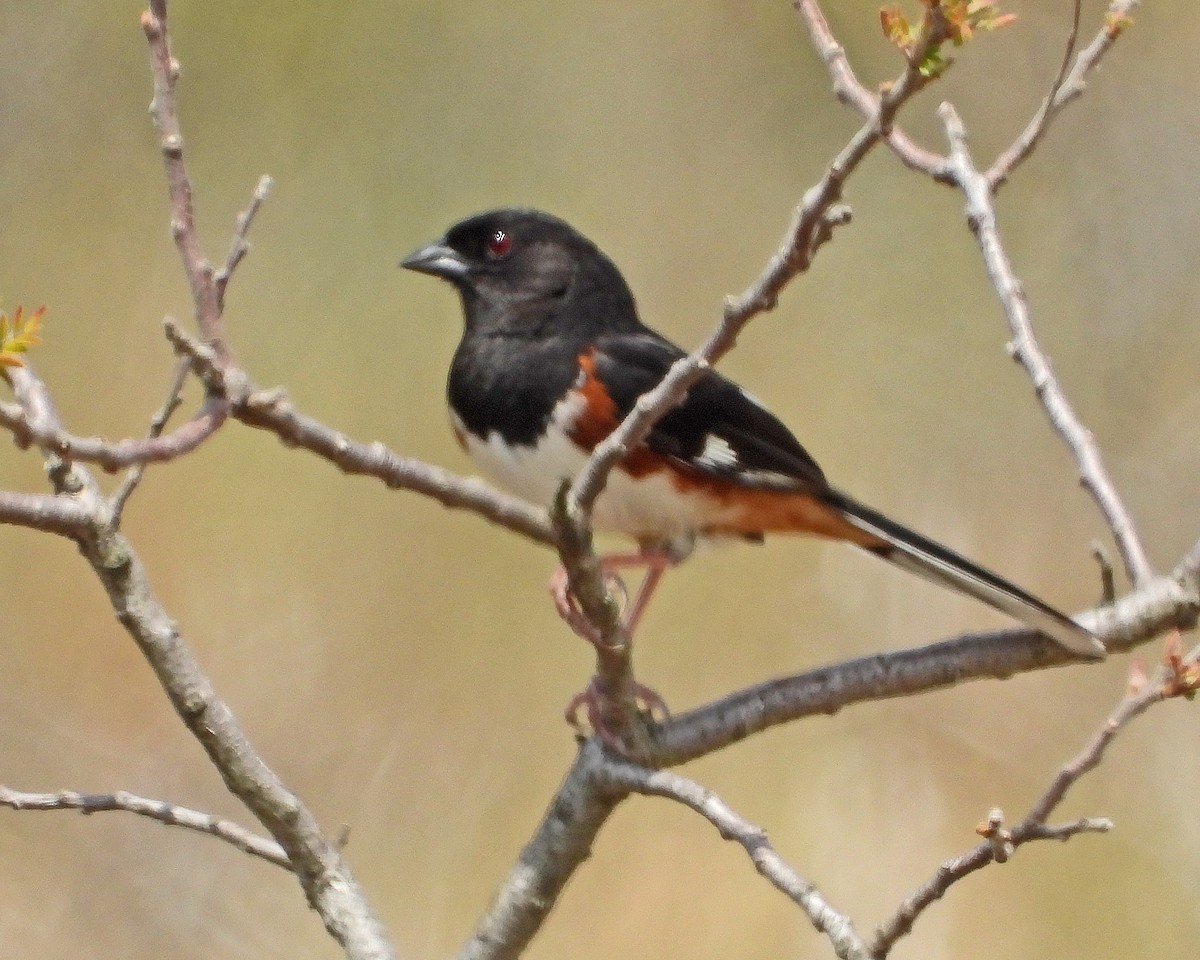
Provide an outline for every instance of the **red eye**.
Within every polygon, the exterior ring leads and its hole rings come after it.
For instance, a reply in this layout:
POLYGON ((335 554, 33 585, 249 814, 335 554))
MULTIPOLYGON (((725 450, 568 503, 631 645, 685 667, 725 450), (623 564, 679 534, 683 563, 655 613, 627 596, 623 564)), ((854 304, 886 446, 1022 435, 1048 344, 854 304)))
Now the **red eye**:
POLYGON ((490 236, 486 244, 486 251, 489 258, 496 260, 505 258, 510 252, 513 244, 512 237, 503 230, 497 229, 490 236))

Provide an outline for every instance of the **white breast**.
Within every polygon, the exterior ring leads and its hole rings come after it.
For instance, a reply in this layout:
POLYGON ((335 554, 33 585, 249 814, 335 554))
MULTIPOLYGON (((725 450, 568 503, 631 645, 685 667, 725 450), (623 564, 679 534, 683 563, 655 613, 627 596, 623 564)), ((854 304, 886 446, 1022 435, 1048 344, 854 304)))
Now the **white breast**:
MULTIPOLYGON (((451 411, 455 432, 465 439, 466 449, 485 476, 509 491, 539 506, 549 507, 563 480, 575 479, 588 458, 569 438, 567 433, 584 406, 583 396, 572 394, 555 406, 547 433, 537 445, 506 448, 495 431, 483 439, 471 434, 451 411)), ((594 528, 622 533, 641 539, 668 539, 695 534, 709 527, 730 521, 731 508, 715 505, 695 493, 678 491, 665 472, 636 479, 618 468, 611 471, 605 488, 598 498, 593 515, 594 528)))

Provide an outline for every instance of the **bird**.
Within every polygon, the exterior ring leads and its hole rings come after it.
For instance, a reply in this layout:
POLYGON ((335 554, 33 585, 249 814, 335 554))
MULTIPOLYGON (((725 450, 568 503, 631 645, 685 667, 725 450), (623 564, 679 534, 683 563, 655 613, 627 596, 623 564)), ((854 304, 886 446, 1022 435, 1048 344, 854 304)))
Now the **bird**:
MULTIPOLYGON (((598 246, 562 219, 531 208, 502 208, 471 215, 402 260, 401 267, 448 281, 460 296, 465 325, 447 377, 447 399, 454 436, 487 477, 525 500, 548 508, 564 481, 576 477, 593 451, 686 352, 641 321, 633 294, 617 266, 598 246)), ((709 370, 689 389, 684 400, 660 418, 647 437, 616 464, 593 508, 593 528, 632 537, 639 549, 600 558, 605 572, 641 565, 646 571, 640 592, 626 612, 625 629, 633 631, 664 571, 675 565, 698 540, 736 538, 760 542, 767 534, 796 533, 843 541, 942 586, 982 601, 1045 635, 1070 653, 1086 658, 1103 658, 1105 649, 1089 630, 1008 580, 835 488, 791 431, 756 398, 716 370, 709 370)), ((560 614, 579 629, 579 619, 561 568, 551 585, 560 614)))

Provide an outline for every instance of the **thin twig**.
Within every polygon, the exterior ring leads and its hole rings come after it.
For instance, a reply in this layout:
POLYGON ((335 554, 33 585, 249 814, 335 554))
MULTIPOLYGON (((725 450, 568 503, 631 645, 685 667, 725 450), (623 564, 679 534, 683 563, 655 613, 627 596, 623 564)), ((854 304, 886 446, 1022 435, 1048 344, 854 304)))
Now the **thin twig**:
MULTIPOLYGON (((989 188, 994 192, 1006 181, 1016 167, 1026 159, 1041 140, 1054 118, 1068 104, 1082 95, 1086 87, 1085 79, 1096 67, 1115 42, 1121 31, 1112 25, 1122 23, 1139 0, 1110 0, 1104 20, 1092 42, 1079 53, 1069 71, 1062 75, 1041 107, 1021 134, 993 163, 985 174, 989 188)), ((1077 39, 1081 4, 1076 0, 1074 19, 1064 62, 1069 58, 1077 39)))
POLYGON ((114 440, 98 437, 80 437, 69 433, 58 424, 51 426, 44 420, 30 415, 18 404, 0 403, 0 426, 10 431, 16 444, 22 448, 34 445, 44 453, 71 461, 93 463, 107 472, 113 472, 133 465, 168 462, 193 451, 213 435, 224 423, 228 414, 227 405, 221 397, 210 394, 193 417, 171 433, 162 436, 114 440))
MULTIPOLYGON (((839 101, 855 109, 864 118, 877 116, 880 106, 880 98, 859 81, 849 63, 843 47, 836 41, 817 0, 793 0, 792 5, 806 25, 813 45, 830 73, 834 92, 839 101)), ((883 139, 900 161, 909 168, 937 178, 944 161, 941 156, 918 145, 901 130, 890 125, 883 139)), ((920 62, 910 57, 910 63, 920 62)))
MULTIPOLYGON (((1139 689, 1129 692, 1078 754, 1062 766, 1048 787, 1019 824, 1003 832, 1005 840, 1013 850, 1030 841, 1047 839, 1064 840, 1082 833, 1105 832, 1112 829, 1112 822, 1105 818, 1085 818, 1058 825, 1047 824, 1047 819, 1062 802, 1070 788, 1101 763, 1108 748, 1129 723, 1156 703, 1183 690, 1170 685, 1174 672, 1168 667, 1162 667, 1153 680, 1139 689)), ((995 848, 990 838, 969 851, 944 862, 930 879, 906 898, 893 916, 877 930, 870 954, 873 960, 883 960, 900 938, 909 933, 914 923, 929 906, 941 898, 956 882, 996 861, 995 848)), ((1194 663, 1198 651, 1193 651, 1186 662, 1194 663)))
POLYGON ((1055 110, 1061 105, 1057 98, 1068 75, 1076 45, 1081 21, 1082 0, 1074 0, 1072 22, 1059 70, 1046 97, 1025 129, 1003 154, 996 159, 986 175, 993 194, 1007 179, 1013 170, 1030 155, 1048 129, 1055 110))
POLYGON ((261 206, 268 196, 273 185, 271 176, 263 175, 258 183, 247 208, 238 215, 234 233, 224 266, 217 272, 214 279, 219 307, 223 310, 226 287, 234 271, 249 251, 250 246, 247 240, 247 233, 261 206))
POLYGON ((965 196, 967 220, 980 248, 986 270, 1000 300, 1011 332, 1010 355, 1026 370, 1050 422, 1071 451, 1077 465, 1082 485, 1091 495, 1112 532, 1131 584, 1140 585, 1148 582, 1155 576, 1134 524, 1105 467, 1098 446, 1071 406, 1034 334, 1026 297, 999 236, 992 193, 986 177, 976 169, 968 151, 966 129, 951 103, 944 103, 939 110, 950 146, 950 161, 954 180, 965 196))
POLYGON ((1167 696, 1168 674, 1165 667, 1159 670, 1156 676, 1141 689, 1129 692, 1080 752, 1063 766, 1043 794, 1033 806, 1023 822, 1013 829, 1018 832, 1043 824, 1062 801, 1069 789, 1085 775, 1100 764, 1108 748, 1122 730, 1134 719, 1167 696))
POLYGON ((170 826, 176 826, 213 836, 246 853, 288 870, 293 868, 282 847, 274 840, 258 835, 231 821, 215 817, 210 814, 154 799, 150 799, 122 791, 109 794, 93 794, 64 791, 49 793, 33 793, 13 790, 0 785, 0 805, 16 810, 77 810, 86 815, 102 812, 125 811, 149 818, 170 826))
POLYGON ((864 960, 868 956, 866 945, 847 916, 832 907, 816 887, 803 877, 776 852, 763 829, 751 823, 731 809, 717 794, 690 779, 669 771, 649 769, 611 758, 601 773, 615 789, 671 799, 683 804, 709 821, 724 839, 736 842, 744 849, 757 871, 777 889, 801 908, 815 929, 829 939, 836 955, 843 960, 864 960))
MULTIPOLYGON (((1082 94, 1086 88, 1085 79, 1112 46, 1120 32, 1112 24, 1121 24, 1139 0, 1111 0, 1103 23, 1089 46, 1079 53, 1069 71, 1055 84, 1051 95, 1010 147, 1000 155, 986 174, 993 189, 999 187, 1019 164, 1027 158, 1043 137, 1051 122, 1063 108, 1082 94)), ((792 0, 792 5, 805 22, 814 45, 830 73, 835 94, 841 102, 855 109, 863 118, 875 115, 878 101, 876 95, 859 81, 849 65, 842 47, 834 38, 817 0, 792 0)), ((885 139, 888 146, 905 166, 944 184, 951 184, 946 158, 917 144, 901 131, 893 129, 885 139)), ((1069 55, 1077 38, 1079 12, 1076 12, 1067 48, 1069 55)))
MULTIPOLYGON (((962 855, 946 859, 930 879, 906 898, 891 917, 877 928, 868 953, 871 960, 884 960, 899 940, 910 933, 915 923, 928 907, 942 898, 952 885, 995 861, 995 845, 989 838, 962 855)), ((1010 853, 1020 846, 1035 840, 1054 840, 1063 841, 1084 833, 1104 833, 1112 829, 1112 822, 1105 818, 1082 818, 1065 824, 1032 826, 1027 829, 1015 828, 1004 833, 1010 853)))
MULTIPOLYGON (((191 369, 191 362, 185 359, 178 362, 174 376, 164 403, 152 418, 149 426, 148 439, 153 440, 160 437, 169 419, 182 403, 181 394, 191 369)), ((140 483, 145 471, 145 462, 138 462, 128 473, 111 499, 114 521, 119 527, 125 506, 129 498, 140 483)))

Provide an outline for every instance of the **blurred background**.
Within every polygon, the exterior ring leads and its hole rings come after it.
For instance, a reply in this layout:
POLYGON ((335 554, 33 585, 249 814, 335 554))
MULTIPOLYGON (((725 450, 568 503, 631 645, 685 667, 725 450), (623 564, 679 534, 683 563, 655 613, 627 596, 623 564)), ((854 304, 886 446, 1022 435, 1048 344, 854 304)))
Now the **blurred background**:
MULTIPOLYGON (((648 321, 690 347, 773 252, 795 203, 860 122, 837 104, 800 22, 786 2, 615 0, 602 4, 361 1, 177 3, 171 6, 185 136, 204 243, 218 261, 260 173, 277 180, 228 297, 228 327, 238 357, 261 385, 284 384, 300 408, 349 433, 463 472, 470 469, 445 426, 442 386, 461 320, 452 291, 395 265, 462 215, 499 204, 535 204, 573 221, 621 264, 648 321)), ((187 460, 152 470, 128 509, 126 529, 200 661, 266 758, 331 831, 350 825, 349 859, 405 957, 447 957, 462 942, 539 818, 576 748, 558 711, 590 674, 589 649, 560 625, 543 590, 554 557, 483 521, 359 479, 233 424, 187 460)), ((1087 547, 1104 530, 1021 372, 1005 357, 1006 328, 954 196, 876 152, 847 190, 856 217, 723 364, 790 424, 839 485, 1073 611, 1096 601, 1100 581, 1087 547)), ((1200 130, 1191 83, 1200 25, 1185 3, 1152 3, 1002 197, 1000 222, 1058 375, 1100 444, 1160 569, 1169 569, 1200 534, 1197 223, 1200 130)), ((172 374, 160 318, 191 315, 185 282, 172 245, 136 2, 68 0, 51 5, 6 3, 0 15, 0 305, 49 308, 37 364, 74 432, 141 435, 172 374)), ((966 849, 991 805, 1020 816, 1123 694, 1128 660, 850 709, 768 733, 686 769, 768 831, 780 851, 867 931, 945 859, 966 849)), ((1200 784, 1194 706, 1179 701, 1142 718, 1059 812, 1114 817, 1114 834, 1034 847, 964 883, 930 911, 896 956, 1061 956, 1189 956, 1200 933, 1200 784)), ((214 841, 131 817, 0 811, 0 947, 20 957, 331 958, 339 955, 290 877, 214 841)), ((183 729, 69 542, 0 527, 5 589, 0 632, 0 781, 17 789, 130 790, 249 822, 183 729)), ((1004 621, 847 548, 786 539, 705 554, 666 580, 639 636, 638 673, 682 710, 758 680, 1004 621)), ((828 957, 826 942, 702 821, 668 802, 636 799, 617 811, 529 957, 828 957)), ((953 98, 985 163, 1022 128, 1058 69, 1071 4, 1012 1, 1020 23, 968 46, 946 78, 903 113, 904 127, 940 149, 937 102, 953 98)), ((830 0, 826 11, 861 77, 874 84, 898 71, 871 4, 830 0)), ((39 458, 0 444, 0 487, 44 491, 39 458)), ((1086 2, 1087 38, 1103 7, 1086 2)))

